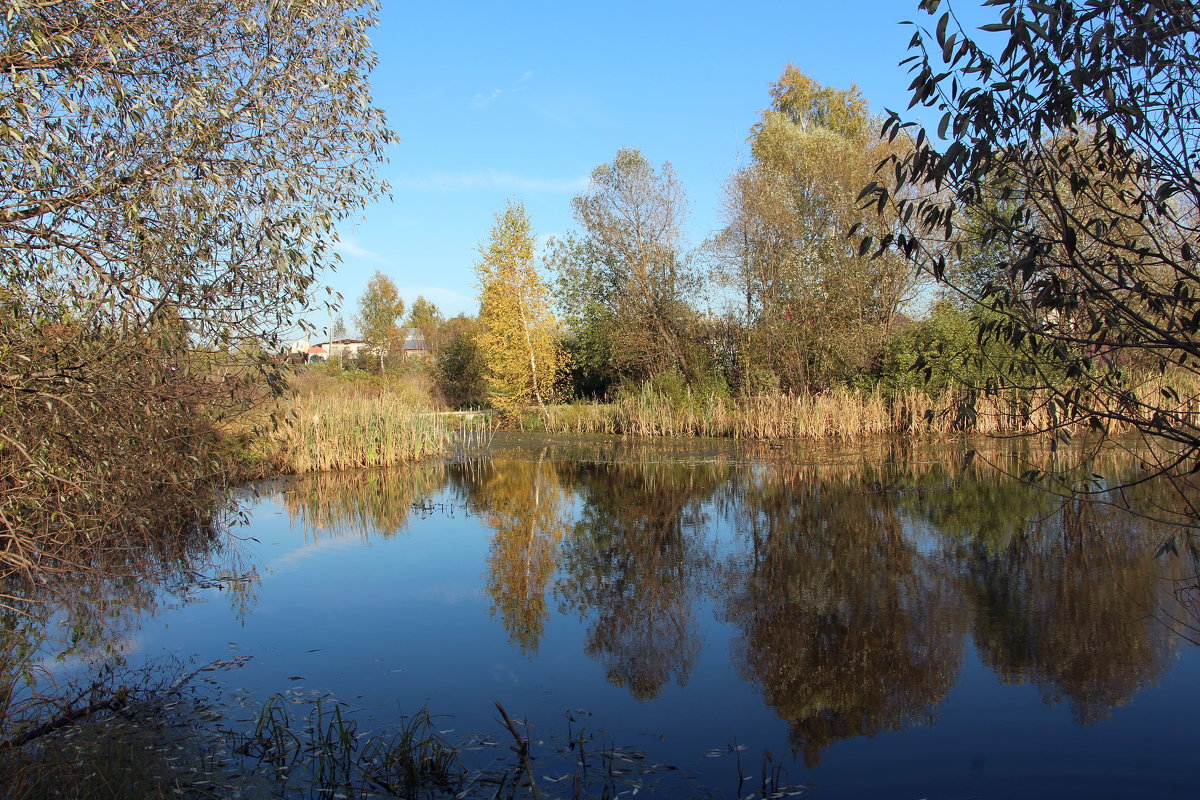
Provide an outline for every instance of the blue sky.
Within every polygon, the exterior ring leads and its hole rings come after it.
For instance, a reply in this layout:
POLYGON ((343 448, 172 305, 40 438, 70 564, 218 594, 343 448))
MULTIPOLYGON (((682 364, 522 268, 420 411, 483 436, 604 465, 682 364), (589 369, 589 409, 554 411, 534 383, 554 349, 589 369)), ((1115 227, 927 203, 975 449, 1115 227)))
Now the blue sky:
MULTIPOLYGON (((372 37, 381 62, 373 77, 376 100, 401 138, 382 169, 393 193, 342 226, 342 267, 325 280, 345 296, 343 310, 349 326, 365 283, 377 268, 393 278, 408 301, 423 293, 449 314, 477 311, 473 266, 496 212, 508 197, 524 201, 538 235, 562 235, 573 228, 569 199, 585 188, 589 172, 625 146, 637 147, 655 164, 670 160, 688 193, 690 205, 689 245, 694 246, 719 227, 723 181, 746 159, 748 130, 768 101, 768 88, 789 62, 824 84, 844 88, 856 83, 875 110, 906 108, 910 75, 896 64, 907 55, 913 28, 898 24, 903 19, 931 21, 914 0, 792 0, 788 2, 478 2, 404 3, 382 0, 381 24, 372 37)), ((992 20, 976 0, 959 0, 955 9, 973 26, 992 20)))

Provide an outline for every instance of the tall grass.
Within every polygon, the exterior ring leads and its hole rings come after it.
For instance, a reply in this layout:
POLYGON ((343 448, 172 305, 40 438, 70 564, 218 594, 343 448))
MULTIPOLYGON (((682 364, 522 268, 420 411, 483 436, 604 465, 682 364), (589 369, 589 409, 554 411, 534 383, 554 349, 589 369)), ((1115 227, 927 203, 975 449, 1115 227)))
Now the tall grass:
MULTIPOLYGON (((942 437, 963 434, 1024 434, 1051 430, 1063 425, 1050 391, 1009 391, 989 394, 962 390, 932 393, 916 389, 889 392, 840 388, 801 396, 771 395, 735 398, 716 392, 664 392, 645 383, 636 389, 620 393, 612 404, 578 403, 550 407, 545 414, 523 420, 522 428, 559 433, 594 433, 651 436, 706 436, 748 439, 828 439, 853 440, 887 434, 902 434, 917 437, 942 437)), ((1180 398, 1171 412, 1185 417, 1200 412, 1200 391, 1180 392, 1180 398)), ((1134 395, 1161 406, 1161 381, 1147 381, 1130 390, 1134 395)), ((1111 423, 1110 432, 1119 433, 1131 426, 1111 423)))
POLYGON ((388 379, 344 379, 322 374, 300 374, 293 379, 292 391, 277 403, 270 419, 259 422, 259 435, 246 440, 250 459, 261 464, 261 471, 291 474, 393 466, 447 453, 451 445, 450 435, 437 413, 420 374, 388 379))

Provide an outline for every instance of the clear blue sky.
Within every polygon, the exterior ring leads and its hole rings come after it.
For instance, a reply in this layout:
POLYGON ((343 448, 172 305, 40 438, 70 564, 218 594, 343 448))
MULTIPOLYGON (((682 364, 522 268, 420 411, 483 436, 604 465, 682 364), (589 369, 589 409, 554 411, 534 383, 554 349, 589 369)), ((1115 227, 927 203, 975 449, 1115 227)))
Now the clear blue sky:
MULTIPOLYGON (((365 282, 377 268, 394 278, 408 302, 421 293, 450 314, 477 311, 473 269, 478 248, 506 197, 523 200, 538 235, 562 235, 573 228, 569 199, 585 187, 588 174, 624 146, 638 147, 654 164, 671 161, 690 198, 689 245, 694 246, 719 227, 723 181, 746 159, 746 134, 768 101, 768 86, 789 62, 822 83, 843 89, 856 83, 875 110, 906 108, 910 75, 896 64, 907 55, 913 28, 898 24, 904 18, 932 24, 915 0, 687 2, 441 2, 411 3, 383 0, 381 23, 372 36, 380 63, 373 79, 376 100, 401 138, 383 169, 393 193, 341 228, 343 266, 325 280, 345 296, 343 311, 349 327, 365 282)), ((992 19, 977 0, 957 0, 956 11, 972 26, 992 19)))

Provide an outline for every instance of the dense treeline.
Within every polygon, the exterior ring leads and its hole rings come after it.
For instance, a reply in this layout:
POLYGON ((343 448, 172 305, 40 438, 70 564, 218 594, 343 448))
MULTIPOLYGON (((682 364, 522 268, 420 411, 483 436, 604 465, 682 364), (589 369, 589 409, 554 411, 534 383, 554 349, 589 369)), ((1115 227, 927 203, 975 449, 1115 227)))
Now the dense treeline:
MULTIPOLYGON (((1136 12, 1117 2, 1033 4, 1004 0, 1000 22, 984 28, 1009 37, 1003 53, 991 53, 942 13, 935 32, 919 29, 913 39, 913 102, 945 111, 936 135, 896 117, 877 118, 858 91, 825 88, 790 65, 769 89, 770 104, 749 132, 749 161, 727 180, 722 228, 691 249, 683 240, 688 200, 669 163, 655 166, 631 147, 595 169, 587 189, 571 201, 578 229, 550 245, 543 258, 568 359, 561 396, 681 412, 660 427, 681 432, 742 431, 755 425, 712 423, 710 418, 759 398, 864 393, 884 398, 886 416, 906 418, 913 388, 927 395, 917 403, 942 418, 888 430, 1142 430, 1165 447, 1156 456, 1164 468, 1191 468, 1196 450, 1195 283, 1197 196, 1194 175, 1179 159, 1195 145, 1194 39, 1200 29, 1194 3, 1136 12), (1147 23, 1160 32, 1157 46, 1129 45, 1125 33, 1147 23), (1113 87, 1102 99, 1077 92, 1094 80, 1113 87), (977 77, 995 82, 991 92, 970 89, 977 77), (1007 418, 980 422, 1000 406, 1007 418), (931 66, 940 54, 945 72, 931 66), (1164 124, 1150 121, 1157 107, 1164 124)), ((654 431, 654 421, 579 423, 577 414, 565 428, 654 431)), ((484 357, 477 364, 484 376, 494 370, 484 357)), ((931 0, 920 7, 933 15, 941 4, 931 0)))
MULTIPOLYGON (((990 318, 984 305, 945 292, 899 253, 870 251, 850 232, 861 231, 883 240, 903 222, 862 207, 860 195, 883 160, 905 157, 914 144, 908 138, 880 139, 883 119, 873 114, 859 90, 826 88, 790 65, 769 88, 769 106, 749 131, 750 161, 727 179, 721 229, 691 248, 683 238, 689 212, 686 193, 669 162, 656 166, 635 148, 625 148, 593 171, 588 187, 570 202, 578 228, 544 247, 540 272, 530 271, 535 249, 532 225, 526 217, 517 237, 510 228, 498 227, 481 247, 480 281, 484 310, 480 318, 429 316, 423 330, 434 346, 433 371, 442 401, 455 408, 496 405, 515 421, 521 409, 562 400, 633 401, 648 394, 667 406, 687 405, 692 396, 738 403, 754 398, 805 397, 833 392, 873 392, 889 399, 917 387, 930 394, 919 405, 944 417, 926 429, 996 429, 974 424, 980 412, 1004 406, 1020 417, 998 427, 1029 429, 1037 399, 1015 400, 1021 385, 1004 379, 1013 348, 997 340, 981 345, 981 331, 990 318), (521 289, 493 278, 497 251, 520 251, 527 266, 521 289), (533 328, 517 318, 521 313, 538 320, 535 339, 555 335, 559 345, 538 345, 560 368, 538 368, 546 356, 528 357, 533 328), (1007 393, 1005 403, 978 404, 978 391, 1007 393), (497 314, 496 296, 513 297, 507 312, 497 314)), ((968 247, 956 263, 958 275, 981 284, 993 276, 994 244, 968 247)), ((383 346, 400 329, 402 307, 389 334, 363 334, 383 346)), ((654 426, 598 426, 625 432, 654 426)), ((363 307, 382 302, 372 294, 363 307)), ((374 369, 364 358, 357 366, 374 369)))

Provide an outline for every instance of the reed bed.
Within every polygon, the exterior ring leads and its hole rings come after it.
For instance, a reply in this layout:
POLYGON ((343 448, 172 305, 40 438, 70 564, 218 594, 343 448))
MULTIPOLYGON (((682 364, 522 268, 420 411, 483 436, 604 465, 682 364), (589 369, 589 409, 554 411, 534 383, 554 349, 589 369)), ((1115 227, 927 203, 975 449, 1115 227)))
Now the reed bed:
POLYGON ((368 467, 386 467, 446 454, 451 446, 451 437, 441 419, 419 388, 402 383, 381 383, 308 378, 297 382, 294 394, 280 402, 275 414, 276 423, 265 439, 265 459, 275 471, 285 473, 329 472, 368 467))
MULTIPOLYGON (((1006 435, 1042 432, 1059 428, 1061 420, 1055 415, 1053 397, 1049 391, 1010 391, 995 393, 952 391, 935 394, 917 389, 889 392, 840 388, 802 396, 774 395, 734 398, 718 393, 697 393, 689 389, 669 395, 645 384, 636 390, 621 393, 613 403, 576 403, 548 407, 545 413, 522 421, 523 429, 575 434, 593 433, 650 436, 706 436, 745 439, 820 439, 853 440, 888 434, 902 434, 917 437, 943 437, 967 434, 1006 435)), ((1171 412, 1186 420, 1200 412, 1200 395, 1195 392, 1181 393, 1171 412)), ((1162 405, 1162 381, 1146 381, 1131 389, 1132 395, 1162 405)), ((1132 427, 1114 423, 1109 426, 1110 433, 1120 433, 1132 427)))

